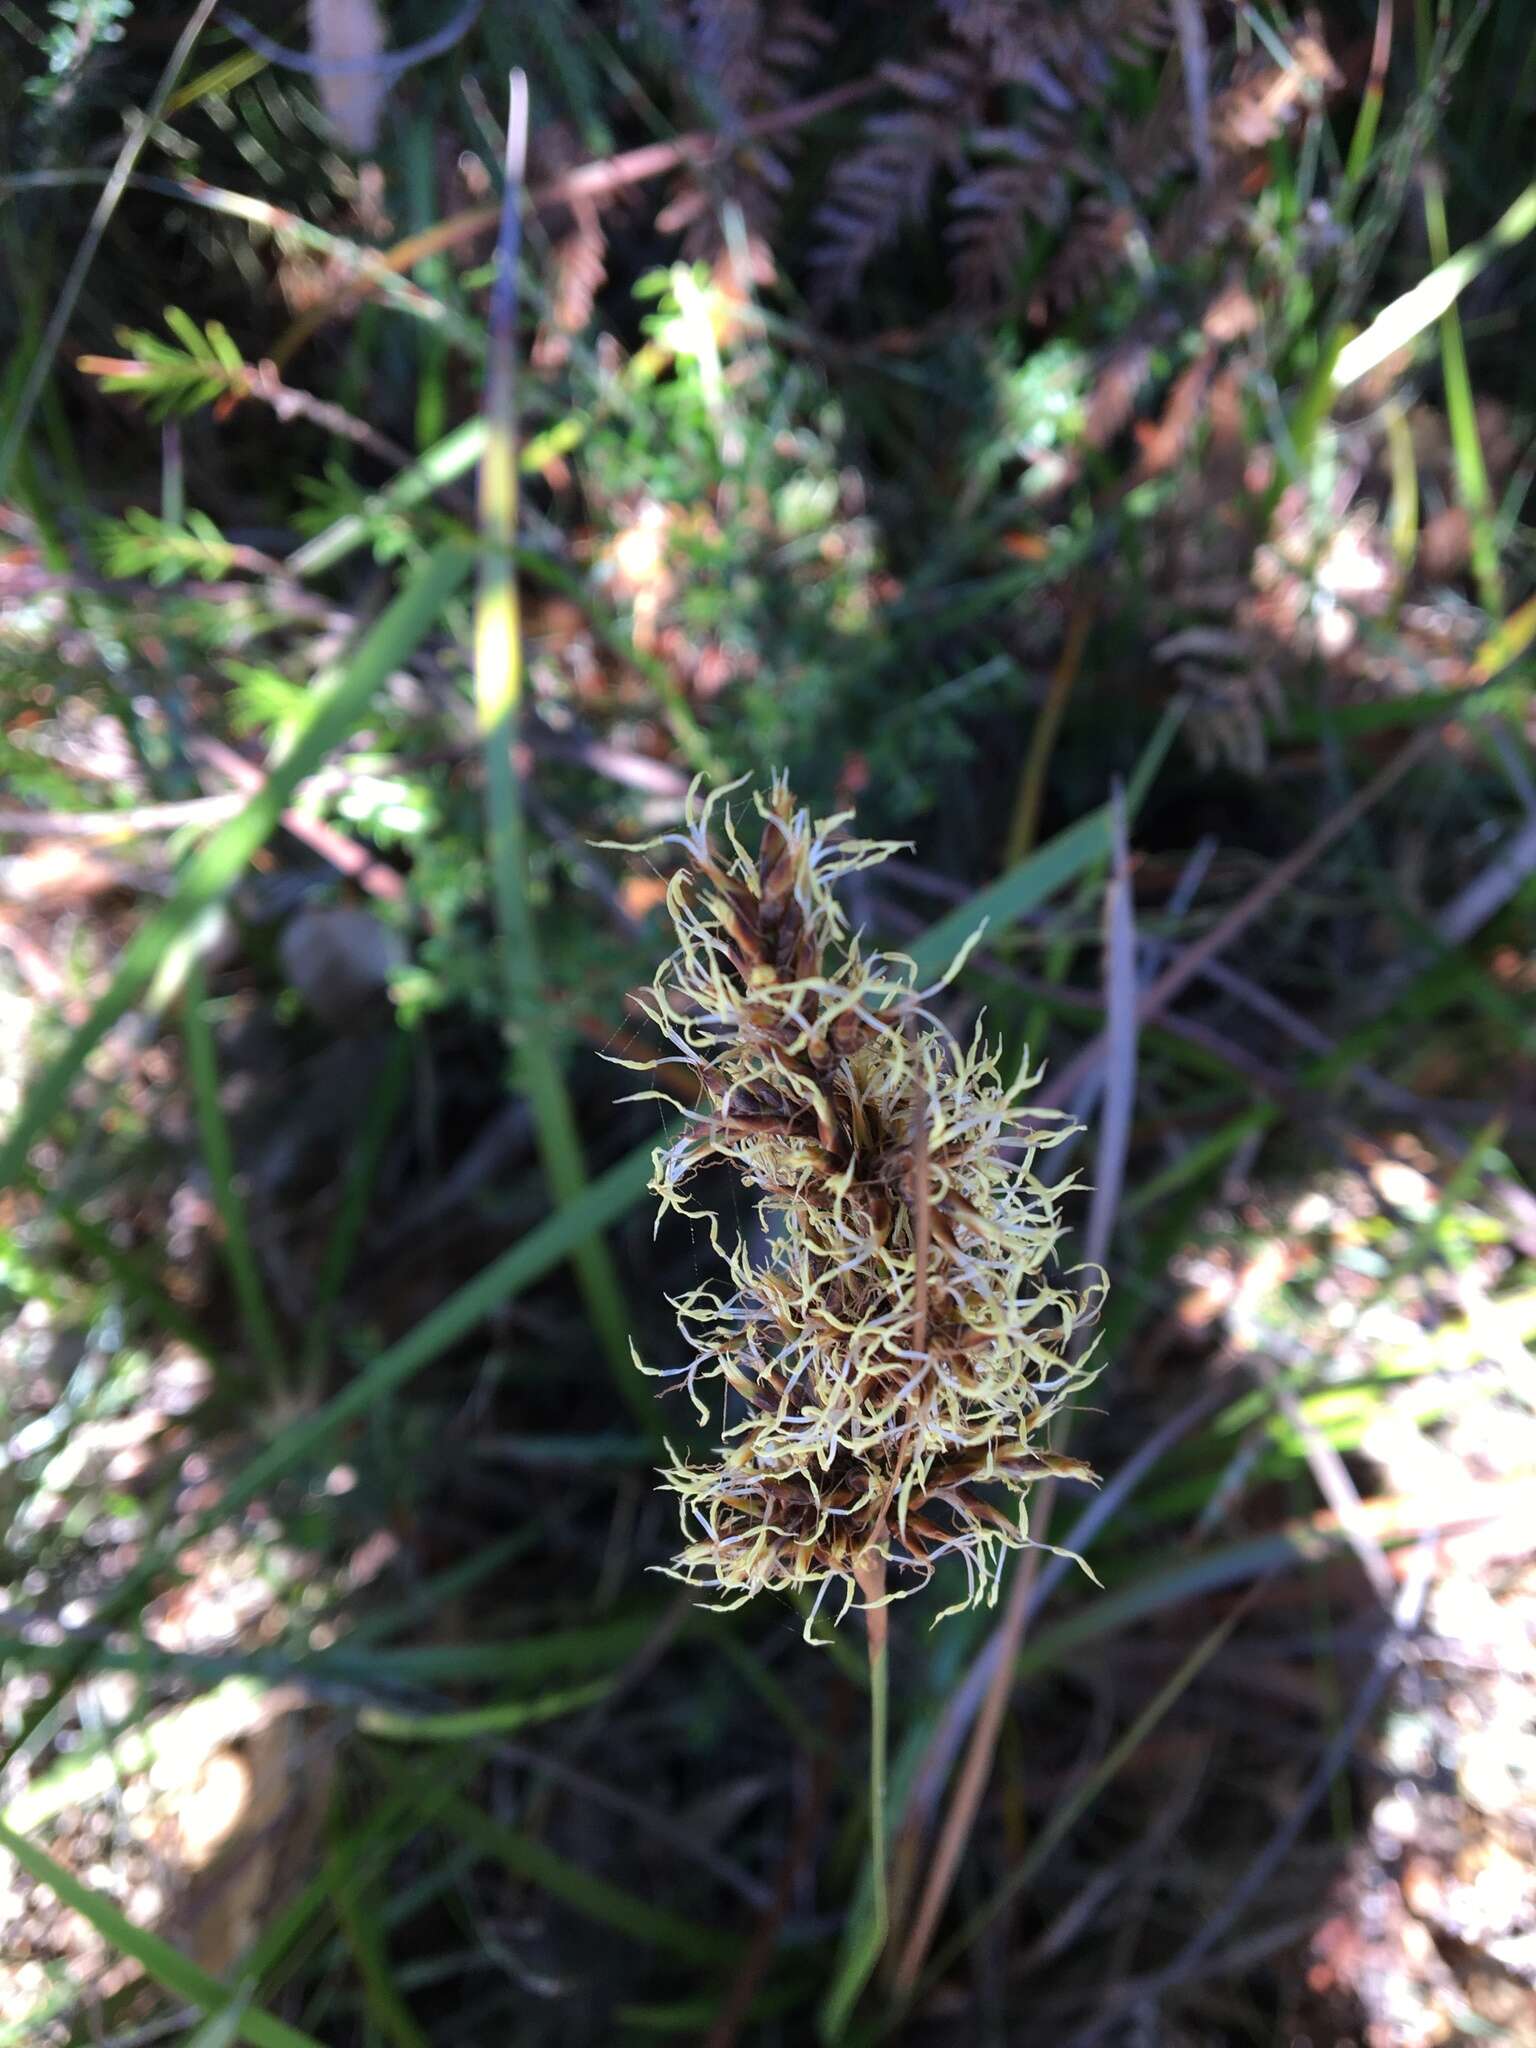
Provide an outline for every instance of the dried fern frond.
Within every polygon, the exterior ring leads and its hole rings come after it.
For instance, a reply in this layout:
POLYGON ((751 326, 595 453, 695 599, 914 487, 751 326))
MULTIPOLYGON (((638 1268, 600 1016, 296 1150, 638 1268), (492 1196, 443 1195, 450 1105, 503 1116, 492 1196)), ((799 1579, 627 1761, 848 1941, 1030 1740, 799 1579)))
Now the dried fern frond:
POLYGON ((531 348, 531 366, 541 370, 555 369, 568 359, 573 337, 581 333, 591 320, 597 297, 607 277, 607 237, 598 208, 589 200, 573 206, 571 225, 552 245, 548 261, 548 311, 531 348))
MULTIPOLYGON (((710 122, 726 136, 753 117, 776 112, 805 91, 804 79, 835 34, 832 28, 800 0, 693 0, 685 7, 672 5, 663 14, 693 90, 710 122)), ((765 249, 792 177, 787 157, 797 145, 790 134, 771 144, 761 137, 743 145, 707 173, 683 172, 656 223, 664 233, 685 230, 684 253, 688 259, 714 260, 720 253, 719 204, 722 196, 738 206, 751 243, 765 249)))
POLYGON ((1245 213, 1244 178, 1257 154, 1294 118, 1299 107, 1338 81, 1327 51, 1313 34, 1300 34, 1284 64, 1265 54, 1237 61, 1230 34, 1210 55, 1225 83, 1209 104, 1209 134, 1196 144, 1170 0, 941 0, 946 29, 910 59, 880 67, 905 104, 869 115, 859 145, 832 166, 811 261, 814 295, 825 305, 855 296, 872 262, 932 210, 942 187, 953 273, 960 297, 975 304, 1007 296, 1041 228, 1057 243, 1033 292, 1033 315, 1065 310, 1102 287, 1138 248, 1165 265, 1222 242, 1245 213), (1132 119, 1125 110, 1127 72, 1159 64, 1155 103, 1132 119))
POLYGON ((953 175, 948 234, 960 294, 972 301, 1001 295, 1021 263, 1032 223, 1065 229, 1074 196, 1095 174, 1084 149, 1088 122, 1107 102, 1118 66, 1142 63, 1174 37, 1166 0, 1080 0, 1068 7, 1051 0, 945 0, 942 9, 954 42, 936 42, 917 60, 883 66, 883 74, 911 103, 899 113, 871 116, 860 149, 833 167, 828 198, 818 217, 823 242, 812 261, 826 301, 855 293, 871 260, 928 209, 938 174, 953 175))
POLYGON ((817 240, 810 259, 814 295, 824 305, 854 296, 874 258, 895 242, 905 227, 924 219, 932 203, 936 181, 943 170, 957 176, 965 167, 965 137, 981 117, 987 85, 985 69, 967 52, 938 50, 915 65, 884 65, 882 75, 905 95, 909 104, 901 110, 870 115, 863 124, 863 142, 832 167, 827 198, 816 214, 817 240))
POLYGON ((1007 1552, 1030 1542, 1024 1495, 1046 1473, 1091 1478, 1088 1468, 1047 1448, 1048 1418, 1094 1375, 1079 1341, 1104 1292, 1096 1272, 1073 1288, 1054 1273, 1062 1192, 1037 1176, 1036 1157, 1075 1129, 1059 1112, 1027 1110, 1028 1068, 1008 1083, 980 1029, 962 1045, 929 1010, 909 960, 862 951, 832 893, 838 878, 886 859, 893 846, 841 837, 846 816, 812 821, 781 779, 754 800, 762 837, 755 853, 741 841, 724 793, 691 798, 685 830, 667 839, 685 855, 667 893, 678 944, 642 1003, 672 1062, 693 1069, 702 1097, 682 1137, 657 1153, 652 1187, 664 1208, 703 1218, 730 1272, 730 1292, 702 1284, 674 1302, 691 1359, 661 1376, 682 1382, 707 1421, 702 1384, 721 1381, 723 1446, 713 1464, 673 1463, 663 1477, 680 1498, 684 1540, 673 1575, 738 1603, 763 1590, 844 1584, 888 1583, 891 1598, 919 1589, 948 1554, 963 1560, 970 1603, 992 1599, 1007 1552), (764 1245, 722 1244, 717 1216, 691 1207, 690 1184, 702 1165, 725 1162, 755 1194, 764 1245), (995 1486, 1017 1497, 1013 1515, 988 1496, 995 1486))
MULTIPOLYGON (((568 361, 573 339, 587 329, 607 275, 608 234, 600 208, 589 195, 570 200, 568 212, 548 223, 550 242, 543 266, 547 281, 545 309, 529 355, 533 367, 548 371, 568 361)), ((566 122, 546 122, 538 138, 539 174, 550 181, 574 169, 582 155, 576 130, 566 122)))

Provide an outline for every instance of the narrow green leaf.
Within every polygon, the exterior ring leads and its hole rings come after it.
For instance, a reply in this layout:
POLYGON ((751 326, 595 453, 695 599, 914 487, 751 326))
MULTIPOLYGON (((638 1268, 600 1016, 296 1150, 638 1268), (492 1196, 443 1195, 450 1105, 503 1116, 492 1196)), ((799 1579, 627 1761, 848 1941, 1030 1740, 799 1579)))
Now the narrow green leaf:
MULTIPOLYGON (((33 1880, 48 1887, 62 1903, 80 1914, 106 1942, 139 1964, 147 1975, 176 1997, 210 2015, 223 2014, 238 2001, 225 1986, 161 1938, 132 1924, 115 1904, 85 1884, 46 1853, 0 1820, 0 1846, 10 1853, 33 1880)), ((321 2048, 312 2037, 247 2004, 239 2014, 236 2038, 251 2043, 253 2048, 321 2048)))
MULTIPOLYGON (((1492 490, 1482 445, 1460 313, 1452 299, 1438 315, 1445 402, 1459 495, 1470 524, 1472 568, 1481 604, 1496 621, 1504 615, 1504 594, 1492 490)), ((1458 260, 1450 257, 1443 184, 1433 169, 1423 182, 1423 201, 1431 255, 1438 266, 1433 276, 1443 276, 1458 260)), ((1519 240, 1536 228, 1536 186, 1534 182, 1521 194, 1484 241, 1489 253, 1519 240)), ((1469 280, 1477 271, 1466 261, 1474 252, 1463 251, 1459 261, 1469 280)))
POLYGON ((401 1029, 392 1037, 382 1072, 370 1095, 365 1114, 347 1165, 342 1191, 316 1282, 305 1342, 305 1379, 312 1390, 320 1384, 333 1317, 368 1210, 384 1149, 405 1093, 413 1049, 413 1035, 401 1029))
MULTIPOLYGON (((484 767, 488 859, 496 917, 496 951, 506 1009, 505 1023, 522 1088, 532 1114, 539 1154, 552 1197, 561 1207, 580 1198, 587 1179, 577 1120, 550 1032, 542 980, 538 930, 528 893, 528 844, 522 787, 514 756, 525 685, 521 601, 515 558, 519 517, 515 353, 518 267, 527 110, 527 79, 517 71, 512 75, 503 207, 491 305, 484 445, 479 474, 478 507, 481 547, 474 627, 474 701, 484 767)), ((620 1393, 647 1433, 660 1436, 656 1403, 632 1362, 630 1321, 615 1267, 602 1238, 593 1236, 572 1245, 572 1260, 589 1319, 620 1393)))
MULTIPOLYGON (((1348 1549, 1349 1537, 1343 1532, 1302 1523, 1157 1568, 1126 1586, 1111 1589, 1043 1631, 1021 1650, 1016 1667, 1019 1678, 1058 1667, 1070 1653, 1202 1595, 1243 1584, 1278 1570, 1323 1561, 1348 1549)), ((1382 1538, 1382 1548, 1389 1549, 1405 1539, 1382 1538)))
MULTIPOLYGON (((1107 860, 1110 849, 1110 813, 1107 804, 1084 816, 925 930, 910 949, 922 977, 944 972, 962 945, 985 920, 993 935, 1026 916, 1097 863, 1107 860)), ((1183 713, 1174 709, 1159 722, 1130 779, 1126 796, 1127 817, 1133 821, 1172 743, 1183 713)))
MULTIPOLYGON (((197 360, 207 359, 209 347, 199 326, 182 308, 168 305, 164 312, 165 324, 181 341, 186 354, 197 360)), ((134 340, 140 344, 139 352, 144 353, 143 343, 152 339, 147 336, 133 336, 134 340)), ((164 359, 173 363, 178 360, 173 351, 164 350, 164 359)), ((163 345, 156 344, 157 350, 163 345)))
POLYGON ((1026 916, 1095 863, 1107 857, 1109 846, 1109 814, 1106 806, 1098 808, 1037 849, 1024 860, 927 928, 910 949, 922 977, 942 972, 966 940, 985 922, 990 936, 1026 916))
POLYGON ((375 1873, 360 1861, 348 1839, 338 1834, 325 1863, 328 1888, 342 1936, 360 1978, 364 2005, 374 2027, 396 2048, 430 2048, 427 2039, 407 2007, 392 1978, 378 1905, 375 1873))
POLYGON ((224 2011, 213 2013, 185 2037, 182 2048, 228 2048, 241 2038, 241 2024, 249 2009, 254 1992, 254 1985, 246 1983, 241 1985, 224 2011))
POLYGON ((292 553, 284 564, 290 575, 301 579, 319 575, 367 543, 376 522, 395 513, 407 511, 431 498, 438 489, 463 477, 479 462, 487 441, 485 420, 477 416, 453 431, 371 497, 362 511, 345 514, 292 553))
POLYGON ((1442 236, 1434 268, 1420 282, 1386 307, 1361 334, 1343 348, 1332 365, 1332 384, 1335 391, 1348 387, 1453 310, 1460 295, 1499 253, 1519 243, 1536 228, 1536 185, 1527 185, 1487 234, 1453 255, 1444 253, 1442 236))
POLYGON ((428 1715, 412 1715, 379 1708, 365 1709, 358 1718, 359 1731, 373 1738, 399 1742, 465 1742, 509 1734, 596 1703, 610 1691, 612 1680, 605 1679, 532 1699, 504 1702, 477 1709, 428 1715))
MULTIPOLYGON (((414 1766, 409 1760, 392 1759, 387 1791, 348 1838, 354 1871, 364 1876, 381 1871, 420 1830, 425 1827, 480 1763, 476 1753, 468 1751, 433 1758, 430 1768, 414 1766)), ((266 1923, 240 1964, 244 1973, 271 1988, 285 1982, 303 1960, 294 1952, 308 1934, 312 1946, 319 1927, 333 1907, 327 1868, 322 1867, 295 1898, 266 1923)))

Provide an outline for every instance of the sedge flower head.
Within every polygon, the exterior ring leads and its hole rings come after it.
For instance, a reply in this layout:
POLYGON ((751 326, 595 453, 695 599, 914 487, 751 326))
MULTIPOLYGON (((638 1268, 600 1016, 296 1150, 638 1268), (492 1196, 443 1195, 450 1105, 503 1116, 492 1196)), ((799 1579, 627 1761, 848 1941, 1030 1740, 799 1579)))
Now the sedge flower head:
POLYGON ((690 795, 684 829, 663 840, 683 852, 666 898, 678 943, 640 1003, 668 1049, 653 1065, 691 1068, 700 1094, 679 1138, 657 1150, 652 1186, 663 1208, 705 1220, 730 1285, 699 1284, 673 1302, 689 1359, 659 1376, 682 1382, 707 1424, 709 1382, 721 1387, 720 1452, 706 1465, 672 1457, 662 1479, 679 1497, 684 1539, 672 1575, 738 1604, 761 1590, 842 1587, 884 1583, 891 1598, 919 1589, 947 1555, 963 1561, 968 1604, 993 1599, 1007 1552, 1029 1543, 1026 1493, 1045 1474, 1091 1477, 1088 1467, 1049 1451, 1048 1420, 1093 1374, 1081 1339, 1104 1293, 1102 1276, 1057 1272, 1061 1194, 1036 1174, 1037 1157, 1076 1129, 1061 1113, 1029 1108, 1030 1071, 1006 1081, 981 1026, 961 1043, 931 1010, 910 960, 864 950, 833 895, 838 878, 885 860, 896 847, 843 836, 848 815, 813 821, 780 780, 755 798, 758 845, 748 848, 723 792, 690 795), (737 1174, 755 1198, 757 1229, 727 1242, 715 1212, 695 1206, 695 1175, 717 1161, 737 1174))

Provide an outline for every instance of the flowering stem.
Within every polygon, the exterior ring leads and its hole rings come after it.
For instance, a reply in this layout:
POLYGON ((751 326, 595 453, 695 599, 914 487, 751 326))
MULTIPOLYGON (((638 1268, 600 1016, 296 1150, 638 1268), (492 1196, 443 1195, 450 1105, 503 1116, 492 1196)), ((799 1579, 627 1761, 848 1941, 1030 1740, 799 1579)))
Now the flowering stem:
POLYGON ((870 1690, 870 1844, 874 1930, 873 1946, 876 1956, 884 1943, 889 1926, 887 1821, 888 1697, 888 1608, 879 1604, 885 1593, 886 1569, 883 1557, 871 1557, 856 1568, 857 1581, 865 1602, 870 1690))

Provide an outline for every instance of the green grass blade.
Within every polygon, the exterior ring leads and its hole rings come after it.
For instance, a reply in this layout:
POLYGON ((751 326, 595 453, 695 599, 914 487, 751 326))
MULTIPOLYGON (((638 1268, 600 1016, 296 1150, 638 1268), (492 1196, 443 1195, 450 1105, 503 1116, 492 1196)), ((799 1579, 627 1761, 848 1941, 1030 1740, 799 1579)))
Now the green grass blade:
MULTIPOLYGON (((1478 426, 1475 400, 1459 312, 1453 302, 1438 317, 1447 416, 1459 496, 1469 522, 1472 571, 1482 605, 1495 621, 1504 617, 1504 593, 1492 492, 1478 426)), ((1441 273, 1451 264, 1443 185, 1433 172, 1423 180, 1423 197, 1430 253, 1441 273)), ((1536 227, 1536 185, 1529 185, 1483 242, 1494 249, 1519 239, 1536 227)))
MULTIPOLYGON (((107 1943, 138 1963, 145 1974, 177 1998, 209 2015, 223 2014, 240 1998, 160 1937, 134 1925, 118 1908, 0 1819, 0 1844, 33 1880, 48 1887, 63 1904, 80 1914, 107 1943)), ((249 2005, 240 2014, 236 2038, 252 2044, 252 2048, 321 2048, 311 2036, 249 2005)))
MULTIPOLYGON (((489 861, 497 920, 497 956, 518 1074, 532 1113, 540 1156, 552 1197, 561 1207, 580 1198, 587 1180, 575 1113, 546 1023, 537 931, 528 893, 528 842, 521 786, 514 756, 524 679, 521 612, 515 555, 519 510, 515 367, 516 287, 526 123, 526 81, 514 73, 503 218, 492 303, 485 441, 479 484, 481 552, 474 635, 475 705, 484 765, 489 861)), ((613 1262, 600 1238, 590 1237, 572 1246, 572 1259, 588 1314, 620 1392, 649 1434, 659 1432, 655 1403, 633 1366, 629 1338, 630 1322, 613 1262)))
MULTIPOLYGON (((122 1645, 92 1639, 89 1656, 97 1669, 130 1671, 144 1678, 205 1686, 234 1678, 280 1684, 300 1683, 318 1692, 398 1694, 404 1686, 534 1683, 556 1673, 611 1672, 624 1657, 639 1649, 655 1630, 659 1616, 653 1606, 613 1622, 544 1631, 521 1640, 415 1645, 392 1649, 354 1649, 346 1642, 309 1654, 268 1648, 246 1651, 172 1651, 141 1643, 122 1645)), ((19 1669, 68 1670, 79 1649, 72 1641, 40 1643, 0 1630, 0 1651, 19 1669)))
MULTIPOLYGON (((429 1771, 393 1761, 388 1792, 351 1833, 349 1843, 354 1871, 363 1875, 382 1869, 428 1823, 481 1761, 475 1753, 468 1752, 434 1759, 429 1771)), ((295 1952, 308 1936, 311 1947, 332 1908, 328 1869, 322 1866, 293 1900, 263 1926, 241 1963, 242 1974, 273 1989, 286 1981, 303 1959, 295 1952)))
MULTIPOLYGON (((1108 858, 1111 846, 1110 811, 1106 804, 1078 820, 926 929, 909 949, 923 977, 944 972, 962 945, 985 920, 993 935, 1032 912, 1051 896, 1108 858)), ((1127 819, 1133 821, 1169 751, 1182 718, 1182 711, 1175 707, 1161 719, 1131 776, 1126 793, 1127 819)))
POLYGON ((604 1679, 530 1700, 503 1702, 478 1709, 429 1715, 415 1715, 374 1708, 365 1709, 359 1717, 359 1731, 373 1738, 395 1742, 454 1743, 504 1736, 596 1703, 610 1690, 612 1680, 604 1679))
POLYGON ((963 944, 986 922, 989 937, 1029 914, 1057 892, 1107 856, 1109 845, 1109 813, 1103 806, 1060 833, 1019 863, 927 928, 909 949, 923 977, 943 972, 963 944))
POLYGON ((22 1181, 34 1194, 48 1202, 55 1217, 83 1249, 100 1262, 122 1293, 136 1304, 161 1332, 174 1336, 218 1372, 221 1364, 211 1340, 146 1270, 140 1254, 130 1253, 115 1245, 106 1231, 83 1215, 75 1206, 58 1194, 49 1194, 39 1176, 29 1168, 22 1181))
POLYGON ((376 1875, 362 1863, 349 1839, 338 1834, 326 1860, 327 1885, 340 1930, 360 1982, 363 2005, 374 2028, 395 2048, 429 2048, 428 2040, 409 2011, 391 1976, 381 1917, 378 1911, 376 1875))
POLYGON ((251 1241, 244 1204, 236 1183, 233 1147, 228 1125, 219 1101, 216 1053, 212 1030, 206 1013, 207 991, 200 958, 189 961, 184 1000, 184 1024, 187 1058, 204 1158, 223 1235, 222 1250, 247 1333, 268 1372, 273 1388, 281 1387, 287 1377, 284 1353, 251 1241))
MULTIPOLYGON (((1015 1669, 1019 1678, 1058 1667, 1073 1652, 1205 1594, 1240 1585, 1280 1570, 1314 1564, 1347 1552, 1349 1539, 1341 1529, 1318 1529, 1303 1522, 1176 1562, 1095 1597, 1081 1609, 1044 1630, 1021 1650, 1015 1669)), ((1390 1549, 1411 1538, 1381 1537, 1382 1548, 1390 1549)))
POLYGON ((244 1983, 222 2011, 212 2014, 185 2037, 182 2048, 229 2048, 241 2038, 241 2024, 249 2009, 254 1988, 244 1983))
POLYGON ((411 654, 439 618, 444 603, 467 574, 471 558, 463 548, 445 547, 430 556, 366 635, 332 681, 314 690, 306 718, 285 755, 271 765, 265 786, 188 861, 168 902, 142 925, 124 949, 110 985, 54 1062, 33 1082, 0 1149, 0 1187, 14 1183, 31 1148, 65 1106, 74 1081, 95 1048, 147 988, 163 957, 209 907, 221 900, 274 829, 297 788, 358 725, 378 688, 411 654))
POLYGON ((650 1148, 636 1150, 532 1231, 430 1314, 410 1334, 376 1356, 353 1381, 314 1414, 292 1423, 232 1480, 215 1515, 220 1519, 233 1513, 299 1463, 313 1456, 337 1431, 401 1387, 508 1300, 569 1258, 573 1249, 625 1213, 644 1191, 651 1173, 650 1148))
MULTIPOLYGON (((1462 293, 1500 253, 1516 245, 1536 228, 1536 185, 1528 185, 1484 236, 1451 255, 1444 230, 1443 194, 1439 204, 1439 234, 1431 230, 1433 269, 1415 286, 1385 307, 1365 329, 1343 348, 1333 366, 1333 390, 1339 391, 1362 377, 1453 310, 1462 293)), ((1426 210, 1432 218, 1434 205, 1426 185, 1426 210)))
POLYGON ((319 575, 367 544, 379 521, 430 500, 438 489, 463 477, 478 464, 486 446, 486 423, 481 417, 459 426, 371 497, 363 510, 345 514, 289 555, 284 566, 290 575, 301 579, 319 575))

